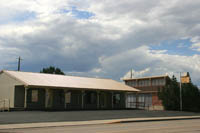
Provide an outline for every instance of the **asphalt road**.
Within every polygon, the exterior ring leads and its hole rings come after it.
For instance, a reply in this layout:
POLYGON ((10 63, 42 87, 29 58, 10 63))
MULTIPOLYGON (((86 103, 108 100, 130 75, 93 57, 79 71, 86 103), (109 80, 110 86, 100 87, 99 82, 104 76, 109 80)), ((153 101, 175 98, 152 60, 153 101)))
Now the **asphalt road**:
POLYGON ((19 129, 1 130, 0 129, 0 133, 48 133, 96 133, 185 133, 199 133, 200 131, 200 119, 194 119, 192 120, 185 120, 167 121, 147 122, 124 123, 122 124, 110 124, 100 125, 76 126, 58 127, 38 128, 19 129))
POLYGON ((185 112, 173 111, 154 111, 136 110, 99 110, 94 111, 66 111, 56 112, 36 111, 25 111, 5 112, 0 112, 0 124, 13 124, 26 123, 55 122, 61 122, 80 121, 99 120, 117 119, 134 118, 139 118, 158 117, 162 117, 181 116, 194 116, 199 115, 200 117, 200 113, 185 112))

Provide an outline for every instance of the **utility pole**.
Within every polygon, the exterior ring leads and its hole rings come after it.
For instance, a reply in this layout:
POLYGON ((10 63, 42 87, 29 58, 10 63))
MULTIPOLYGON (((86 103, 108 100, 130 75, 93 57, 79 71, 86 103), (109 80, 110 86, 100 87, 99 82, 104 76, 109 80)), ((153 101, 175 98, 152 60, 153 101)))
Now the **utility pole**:
POLYGON ((18 71, 20 71, 21 64, 21 60, 22 60, 20 56, 19 57, 18 59, 17 57, 18 61, 18 71))
POLYGON ((181 76, 182 72, 177 72, 175 73, 179 74, 180 81, 179 84, 180 91, 179 89, 180 93, 179 97, 180 101, 179 103, 180 105, 180 111, 182 111, 182 85, 181 76))
POLYGON ((181 71, 180 73, 180 111, 182 111, 182 89, 181 76, 181 71))

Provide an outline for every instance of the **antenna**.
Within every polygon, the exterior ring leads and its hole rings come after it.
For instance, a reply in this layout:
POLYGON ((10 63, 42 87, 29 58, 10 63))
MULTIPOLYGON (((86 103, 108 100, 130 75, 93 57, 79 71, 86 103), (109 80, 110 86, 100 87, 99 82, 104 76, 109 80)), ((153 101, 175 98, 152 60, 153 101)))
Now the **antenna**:
POLYGON ((18 61, 18 71, 20 71, 21 65, 21 60, 22 60, 20 56, 19 57, 18 59, 17 57, 18 61))

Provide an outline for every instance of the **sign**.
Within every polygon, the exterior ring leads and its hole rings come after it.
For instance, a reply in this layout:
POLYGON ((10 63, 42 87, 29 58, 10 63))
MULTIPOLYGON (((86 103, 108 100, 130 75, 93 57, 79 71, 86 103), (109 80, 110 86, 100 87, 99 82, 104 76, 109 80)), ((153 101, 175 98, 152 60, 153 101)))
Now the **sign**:
POLYGON ((71 92, 67 92, 66 94, 65 92, 65 103, 67 103, 67 104, 71 103, 71 92))
POLYGON ((38 102, 38 90, 32 90, 32 102, 38 102))
POLYGON ((181 79, 181 83, 190 83, 190 77, 188 76, 182 76, 181 79))

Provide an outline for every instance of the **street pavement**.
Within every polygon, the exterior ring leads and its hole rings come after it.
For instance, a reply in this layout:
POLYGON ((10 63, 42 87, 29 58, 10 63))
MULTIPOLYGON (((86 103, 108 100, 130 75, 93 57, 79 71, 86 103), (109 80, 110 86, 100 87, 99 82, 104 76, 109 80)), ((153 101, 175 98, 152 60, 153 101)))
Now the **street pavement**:
POLYGON ((0 130, 0 133, 36 133, 34 132, 41 133, 68 133, 173 133, 184 133, 182 132, 189 133, 199 133, 200 131, 200 119, 194 119, 192 120, 184 120, 164 121, 158 121, 144 122, 124 123, 110 124, 92 125, 72 126, 55 127, 37 128, 17 129, 0 130))
POLYGON ((24 111, 4 112, 0 112, 0 125, 5 124, 12 124, 35 123, 54 122, 71 122, 82 121, 101 120, 119 119, 134 118, 143 118, 162 117, 167 117, 186 116, 200 116, 200 113, 185 112, 173 111, 156 111, 136 110, 97 110, 95 111, 60 111, 56 112, 38 111, 24 111))
POLYGON ((0 129, 14 129, 31 128, 36 128, 53 127, 70 126, 75 126, 92 125, 108 124, 121 123, 139 122, 145 122, 150 121, 148 122, 155 121, 164 121, 181 120, 196 119, 200 119, 200 116, 178 116, 174 117, 161 117, 143 118, 135 118, 119 119, 101 120, 82 121, 60 122, 54 122, 36 123, 32 123, 14 124, 2 124, 0 125, 0 129))

